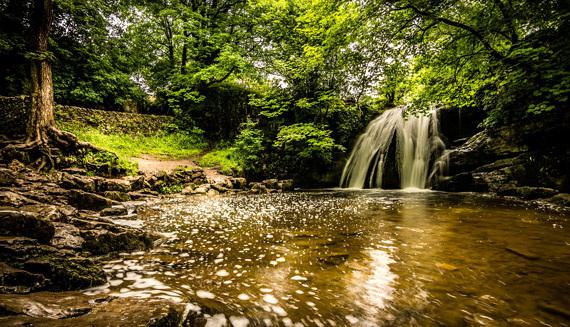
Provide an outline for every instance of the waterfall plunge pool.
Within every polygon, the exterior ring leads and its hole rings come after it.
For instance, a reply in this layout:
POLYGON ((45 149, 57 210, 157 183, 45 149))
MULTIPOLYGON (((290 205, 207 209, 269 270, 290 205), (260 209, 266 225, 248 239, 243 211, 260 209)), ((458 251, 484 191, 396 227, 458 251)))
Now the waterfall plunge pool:
POLYGON ((568 325, 570 301, 570 234, 567 228, 569 215, 534 210, 503 201, 470 194, 366 190, 323 190, 306 192, 207 198, 183 197, 167 200, 140 214, 147 228, 169 236, 165 242, 150 252, 123 254, 105 266, 110 281, 106 286, 89 290, 88 294, 107 293, 121 296, 162 297, 186 303, 197 326, 231 326, 369 326, 386 325, 441 326, 479 325, 506 326, 568 325))

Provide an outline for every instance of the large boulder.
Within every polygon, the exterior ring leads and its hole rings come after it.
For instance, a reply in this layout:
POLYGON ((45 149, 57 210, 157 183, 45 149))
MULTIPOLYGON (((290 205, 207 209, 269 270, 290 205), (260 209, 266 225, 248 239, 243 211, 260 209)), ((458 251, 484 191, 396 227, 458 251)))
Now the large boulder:
POLYGON ((109 199, 97 194, 82 191, 78 190, 70 190, 68 195, 70 203, 76 207, 80 209, 93 210, 101 210, 108 207, 112 206, 115 202, 109 199))
POLYGON ((53 237, 55 232, 55 228, 52 222, 44 219, 33 213, 17 210, 0 210, 0 224, 3 228, 0 228, 0 235, 7 236, 21 236, 36 239, 42 243, 49 243, 53 237))

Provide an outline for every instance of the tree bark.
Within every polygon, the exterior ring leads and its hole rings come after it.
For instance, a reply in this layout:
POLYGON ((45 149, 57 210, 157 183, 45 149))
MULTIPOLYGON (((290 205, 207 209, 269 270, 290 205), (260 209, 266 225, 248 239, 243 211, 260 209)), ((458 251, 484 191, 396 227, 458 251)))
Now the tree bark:
POLYGON ((48 132, 55 127, 54 108, 54 97, 51 65, 48 52, 48 45, 50 28, 53 17, 52 4, 52 0, 34 0, 31 24, 32 35, 31 36, 31 49, 33 53, 31 65, 31 106, 28 118, 26 133, 26 142, 30 142, 44 144, 48 143, 48 132))

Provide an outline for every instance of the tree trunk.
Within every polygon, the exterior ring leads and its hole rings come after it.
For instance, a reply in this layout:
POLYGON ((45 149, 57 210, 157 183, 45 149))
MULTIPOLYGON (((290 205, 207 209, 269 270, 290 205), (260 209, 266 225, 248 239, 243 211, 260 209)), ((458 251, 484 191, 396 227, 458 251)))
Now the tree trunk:
POLYGON ((34 4, 31 23, 32 23, 31 48, 33 53, 31 65, 31 106, 28 118, 26 133, 26 142, 36 142, 44 144, 48 142, 48 132, 55 127, 54 108, 54 97, 51 65, 48 53, 48 49, 49 33, 53 17, 52 6, 52 0, 34 0, 34 4))
POLYGON ((188 40, 187 40, 190 34, 186 31, 184 31, 184 41, 182 51, 181 70, 181 74, 186 74, 187 57, 188 45, 188 40))

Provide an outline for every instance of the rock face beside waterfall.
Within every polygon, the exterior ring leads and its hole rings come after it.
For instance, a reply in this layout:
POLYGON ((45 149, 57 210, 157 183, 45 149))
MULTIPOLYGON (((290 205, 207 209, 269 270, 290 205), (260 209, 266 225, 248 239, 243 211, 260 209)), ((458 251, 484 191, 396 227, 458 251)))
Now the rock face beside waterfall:
POLYGON ((518 196, 526 199, 549 198, 558 192, 566 193, 570 192, 569 174, 570 164, 570 149, 568 138, 570 134, 570 117, 568 113, 551 116, 548 120, 537 120, 492 130, 483 130, 471 137, 464 143, 449 152, 449 172, 447 177, 434 186, 434 189, 449 191, 465 191, 492 192, 502 195, 518 196))

